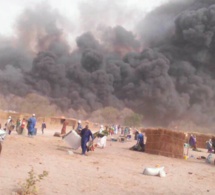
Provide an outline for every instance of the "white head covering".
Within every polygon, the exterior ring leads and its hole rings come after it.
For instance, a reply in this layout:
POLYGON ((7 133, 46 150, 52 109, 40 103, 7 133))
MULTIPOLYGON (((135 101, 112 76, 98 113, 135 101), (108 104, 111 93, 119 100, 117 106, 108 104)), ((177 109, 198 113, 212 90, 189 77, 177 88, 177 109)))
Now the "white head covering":
POLYGON ((11 116, 9 116, 8 119, 11 119, 11 116))
POLYGON ((81 120, 80 120, 77 122, 81 124, 81 120))
POLYGON ((33 117, 35 117, 35 114, 32 114, 33 117))

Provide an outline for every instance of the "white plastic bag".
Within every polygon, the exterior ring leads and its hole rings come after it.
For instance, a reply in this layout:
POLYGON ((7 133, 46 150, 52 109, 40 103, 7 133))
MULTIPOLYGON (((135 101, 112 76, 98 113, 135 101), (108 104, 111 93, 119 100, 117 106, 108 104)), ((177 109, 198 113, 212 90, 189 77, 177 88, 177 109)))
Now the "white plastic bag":
POLYGON ((100 147, 104 148, 105 147, 106 147, 107 136, 105 136, 103 137, 98 139, 97 145, 100 147))
POLYGON ((160 167, 156 168, 145 168, 143 172, 144 175, 156 176, 165 177, 166 175, 165 170, 164 172, 164 167, 160 167))

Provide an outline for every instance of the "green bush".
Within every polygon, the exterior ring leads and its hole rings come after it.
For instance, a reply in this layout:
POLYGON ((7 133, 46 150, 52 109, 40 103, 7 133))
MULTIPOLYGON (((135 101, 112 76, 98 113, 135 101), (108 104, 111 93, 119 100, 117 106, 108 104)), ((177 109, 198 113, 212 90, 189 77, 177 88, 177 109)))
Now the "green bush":
POLYGON ((38 175, 36 175, 36 172, 35 174, 33 167, 28 173, 28 177, 23 183, 19 183, 20 187, 18 191, 16 192, 20 195, 38 195, 38 186, 37 186, 39 182, 45 178, 43 177, 47 177, 48 176, 48 172, 47 171, 43 171, 43 173, 38 175))

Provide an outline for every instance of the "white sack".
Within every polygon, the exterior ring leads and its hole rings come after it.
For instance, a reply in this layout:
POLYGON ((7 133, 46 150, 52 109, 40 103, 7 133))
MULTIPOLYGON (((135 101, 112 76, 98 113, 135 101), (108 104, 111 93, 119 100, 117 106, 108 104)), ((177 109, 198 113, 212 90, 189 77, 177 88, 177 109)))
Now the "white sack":
POLYGON ((76 133, 77 132, 73 130, 66 134, 63 139, 72 149, 77 150, 81 145, 81 137, 76 133))
POLYGON ((160 177, 160 171, 161 173, 162 176, 165 174, 162 172, 161 171, 164 171, 164 167, 159 167, 157 168, 145 168, 143 172, 144 175, 157 176, 159 175, 160 177))
POLYGON ((166 177, 166 174, 164 170, 165 169, 161 170, 160 169, 159 176, 162 177, 166 177))

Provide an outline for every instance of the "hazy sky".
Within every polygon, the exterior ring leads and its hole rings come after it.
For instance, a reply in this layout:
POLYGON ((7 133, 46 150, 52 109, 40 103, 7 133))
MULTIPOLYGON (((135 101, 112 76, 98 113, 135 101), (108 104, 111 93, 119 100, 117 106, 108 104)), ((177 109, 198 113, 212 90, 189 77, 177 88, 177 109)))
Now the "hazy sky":
MULTIPOLYGON (((79 30, 80 21, 86 24, 94 23, 95 20, 101 22, 108 23, 109 26, 119 24, 131 29, 135 21, 142 17, 144 17, 145 13, 164 2, 168 0, 108 0, 44 0, 0 0, 0 25, 1 27, 0 34, 8 36, 14 34, 14 29, 17 18, 23 11, 27 7, 35 7, 38 3, 43 3, 50 4, 51 8, 55 9, 62 15, 66 17, 77 31, 79 30), (105 13, 106 18, 110 18, 109 21, 102 21, 102 17, 105 13), (127 18, 126 20, 120 20, 122 17, 127 18), (119 12, 119 10, 123 10, 123 12, 119 12), (85 15, 86 12, 90 12, 85 15), (91 22, 87 22, 88 19, 91 22), (121 17, 120 14, 124 15, 121 17), (112 16, 115 15, 115 17, 112 16)), ((85 26, 85 28, 89 28, 91 26, 85 26)))

